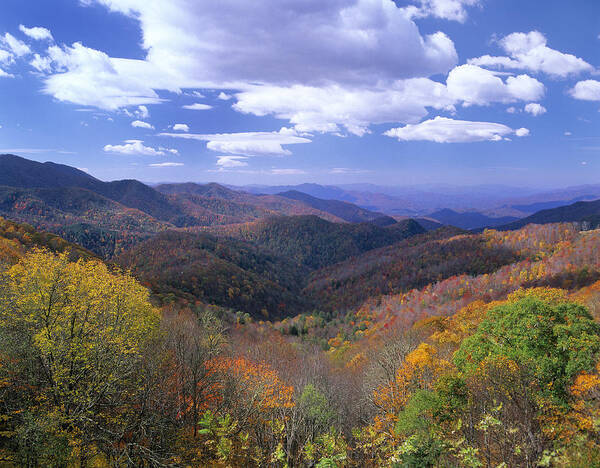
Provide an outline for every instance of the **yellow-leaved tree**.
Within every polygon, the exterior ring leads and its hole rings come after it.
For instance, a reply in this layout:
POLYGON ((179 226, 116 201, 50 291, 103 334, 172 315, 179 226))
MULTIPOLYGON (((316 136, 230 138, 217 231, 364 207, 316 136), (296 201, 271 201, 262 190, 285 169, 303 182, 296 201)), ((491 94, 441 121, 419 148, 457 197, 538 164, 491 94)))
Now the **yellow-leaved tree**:
POLYGON ((37 248, 3 274, 0 291, 0 381, 4 382, 0 400, 12 428, 9 440, 4 443, 14 462, 26 466, 69 466, 76 460, 81 467, 91 463, 114 464, 111 460, 145 451, 135 437, 140 428, 131 422, 144 410, 139 395, 144 383, 143 361, 148 348, 156 340, 160 315, 148 300, 148 292, 129 275, 118 271, 111 272, 105 264, 95 260, 70 262, 66 253, 57 255, 37 248))

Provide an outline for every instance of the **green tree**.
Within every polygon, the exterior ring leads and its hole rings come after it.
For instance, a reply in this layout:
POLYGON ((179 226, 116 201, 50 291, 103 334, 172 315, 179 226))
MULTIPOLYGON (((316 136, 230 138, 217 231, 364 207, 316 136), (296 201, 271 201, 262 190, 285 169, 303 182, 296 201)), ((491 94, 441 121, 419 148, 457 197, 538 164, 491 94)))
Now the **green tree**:
POLYGON ((568 397, 568 388, 576 374, 593 367, 600 349, 600 325, 595 323, 589 311, 583 306, 573 303, 550 303, 534 297, 528 297, 513 303, 508 303, 490 310, 474 335, 464 340, 454 357, 454 361, 458 368, 467 372, 473 372, 484 359, 505 357, 530 370, 538 383, 541 392, 561 402, 565 402, 568 397))

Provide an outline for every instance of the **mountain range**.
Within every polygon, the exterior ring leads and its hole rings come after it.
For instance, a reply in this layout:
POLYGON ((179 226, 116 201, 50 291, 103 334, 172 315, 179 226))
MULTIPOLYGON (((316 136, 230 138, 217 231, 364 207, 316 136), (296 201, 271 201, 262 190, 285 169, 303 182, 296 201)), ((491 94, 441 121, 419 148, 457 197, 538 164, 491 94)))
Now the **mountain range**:
MULTIPOLYGON (((278 187, 254 192, 212 183, 163 184, 152 187, 135 180, 104 182, 80 170, 60 164, 35 162, 13 155, 0 155, 0 215, 5 217, 6 230, 24 231, 23 240, 34 236, 49 245, 70 242, 84 255, 95 255, 131 270, 136 277, 151 289, 158 303, 206 303, 246 312, 258 318, 281 318, 317 308, 324 310, 355 307, 368 298, 398 293, 461 273, 476 274, 489 273, 520 258, 519 249, 497 249, 475 231, 488 227, 510 231, 532 223, 577 222, 579 227, 589 229, 597 227, 600 220, 600 201, 580 201, 564 206, 570 200, 594 197, 594 186, 550 193, 548 199, 530 194, 519 202, 503 207, 522 214, 536 208, 547 208, 520 219, 514 216, 491 216, 482 211, 445 208, 414 219, 368 208, 341 198, 366 200, 367 195, 341 188, 307 184, 296 187, 278 187), (36 228, 59 235, 41 234, 31 226, 6 224, 13 221, 30 224, 36 228), (576 196, 561 202, 558 197, 576 196)), ((388 194, 371 194, 372 198, 394 197, 388 194)), ((477 189, 489 197, 490 190, 477 189)), ((448 197, 449 206, 457 203, 448 197)))

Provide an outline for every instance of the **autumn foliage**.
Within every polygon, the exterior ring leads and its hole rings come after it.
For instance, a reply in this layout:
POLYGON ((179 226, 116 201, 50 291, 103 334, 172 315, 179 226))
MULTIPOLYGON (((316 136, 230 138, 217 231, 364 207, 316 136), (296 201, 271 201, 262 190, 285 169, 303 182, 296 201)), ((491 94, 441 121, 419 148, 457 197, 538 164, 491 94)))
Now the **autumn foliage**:
MULTIPOLYGON (((372 295, 349 312, 318 309, 276 322, 192 301, 163 303, 160 310, 153 306, 151 293, 128 273, 102 263, 86 251, 71 251, 65 242, 7 222, 0 237, 0 457, 7 466, 174 466, 361 467, 596 466, 600 461, 600 280, 600 233, 580 231, 573 225, 529 226, 519 231, 415 237, 402 243, 407 249, 382 266, 391 294, 372 295), (477 246, 472 257, 462 255, 469 246, 477 246), (404 280, 394 272, 407 273, 404 280)), ((369 276, 378 270, 372 252, 339 265, 364 266, 369 276)), ((207 236, 207 245, 220 258, 241 252, 207 236)), ((332 295, 358 289, 337 278, 332 295)), ((256 251, 243 245, 250 258, 263 259, 256 251)), ((168 254, 159 250, 148 253, 148 257, 168 254)), ((367 290, 381 280, 368 280, 367 290)), ((171 268, 185 256, 179 252, 171 268)), ((347 278, 367 278, 360 273, 347 278)))

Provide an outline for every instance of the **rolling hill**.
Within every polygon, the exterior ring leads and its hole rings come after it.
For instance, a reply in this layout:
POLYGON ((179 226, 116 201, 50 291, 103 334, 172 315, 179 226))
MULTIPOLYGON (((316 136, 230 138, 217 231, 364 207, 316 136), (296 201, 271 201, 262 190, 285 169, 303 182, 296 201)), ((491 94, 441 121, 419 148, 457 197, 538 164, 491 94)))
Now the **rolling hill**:
POLYGON ((105 258, 109 258, 114 254, 132 245, 138 241, 168 228, 169 224, 158 220, 139 210, 130 208, 89 190, 75 187, 37 188, 17 188, 0 186, 0 214, 16 221, 29 223, 39 228, 59 234, 68 240, 79 244, 105 258), (79 227, 86 225, 90 229, 105 231, 112 240, 108 243, 103 241, 102 236, 89 237, 79 227))
POLYGON ((312 269, 316 269, 339 262, 373 249, 389 245, 425 231, 418 223, 412 220, 406 220, 389 227, 381 227, 371 223, 348 224, 332 223, 315 216, 297 216, 293 217, 272 217, 252 223, 210 228, 213 234, 244 240, 264 248, 279 256, 283 256, 312 269))
POLYGON ((202 302, 218 305, 249 313, 259 319, 284 317, 306 310, 308 306, 300 291, 308 270, 293 262, 265 251, 249 243, 233 239, 220 239, 205 233, 167 231, 143 242, 116 258, 116 262, 125 268, 130 269, 141 282, 150 288, 163 304, 180 301, 191 303, 202 302))
POLYGON ((15 263, 26 252, 34 248, 41 248, 49 250, 56 253, 68 252, 70 261, 95 258, 93 253, 75 244, 66 241, 60 237, 50 233, 34 229, 32 226, 24 223, 17 223, 0 217, 0 265, 15 263))
POLYGON ((416 288, 420 288, 452 276, 462 274, 470 274, 474 275, 490 273, 503 266, 515 262, 520 258, 517 252, 503 247, 490 246, 483 235, 469 234, 462 230, 454 227, 444 227, 437 230, 415 236, 383 248, 372 250, 344 261, 319 270, 313 273, 305 290, 306 295, 312 297, 314 301, 329 310, 351 309, 368 299, 390 294, 396 294, 416 288))

